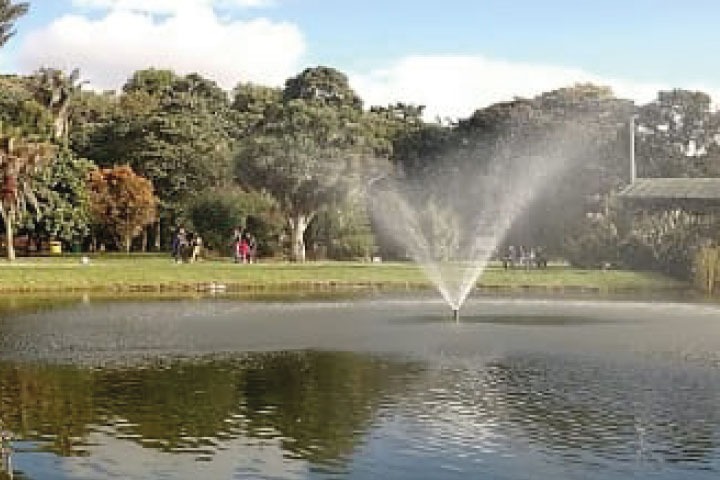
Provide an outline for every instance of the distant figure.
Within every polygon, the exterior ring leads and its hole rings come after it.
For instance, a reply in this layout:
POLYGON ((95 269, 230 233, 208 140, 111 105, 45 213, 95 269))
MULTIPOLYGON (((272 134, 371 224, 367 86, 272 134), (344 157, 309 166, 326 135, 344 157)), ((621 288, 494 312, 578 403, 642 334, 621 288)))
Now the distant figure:
POLYGON ((175 233, 172 238, 171 247, 171 253, 173 258, 177 263, 181 263, 183 258, 183 251, 187 245, 187 235, 183 227, 179 227, 175 233))
POLYGON ((507 248, 505 255, 502 258, 502 264, 504 269, 506 270, 513 265, 513 258, 515 254, 514 251, 514 246, 510 244, 507 248))
POLYGON ((535 267, 536 265, 536 252, 534 248, 533 247, 529 247, 528 252, 528 256, 526 266, 526 270, 530 270, 531 267, 535 267))
POLYGON ((537 268, 547 268, 548 264, 548 260, 546 255, 543 250, 542 247, 537 247, 536 250, 536 256, 535 261, 537 268))
POLYGON ((180 255, 182 263, 189 263, 192 255, 195 234, 188 232, 185 236, 180 238, 180 255))
POLYGON ((251 234, 247 234, 248 248, 248 262, 252 264, 256 262, 257 256, 257 243, 256 238, 251 234))
POLYGON ((250 246, 246 235, 242 235, 241 239, 237 244, 237 255, 240 263, 248 263, 249 252, 250 246))
POLYGON ((234 260, 235 263, 239 263, 240 259, 240 245, 243 235, 241 227, 235 227, 233 234, 233 239, 232 243, 234 260))
POLYGON ((192 253, 191 262, 192 263, 196 262, 200 257, 202 252, 203 241, 200 235, 196 234, 194 237, 192 245, 193 249, 192 253))

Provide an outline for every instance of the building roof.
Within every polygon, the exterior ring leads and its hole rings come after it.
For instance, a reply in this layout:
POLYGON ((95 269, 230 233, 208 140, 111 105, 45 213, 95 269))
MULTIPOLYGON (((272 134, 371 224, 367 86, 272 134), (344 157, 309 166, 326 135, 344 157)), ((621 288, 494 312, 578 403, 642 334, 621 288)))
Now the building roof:
POLYGON ((621 198, 631 200, 686 201, 709 201, 713 203, 720 203, 720 178, 640 178, 623 189, 619 194, 621 198))

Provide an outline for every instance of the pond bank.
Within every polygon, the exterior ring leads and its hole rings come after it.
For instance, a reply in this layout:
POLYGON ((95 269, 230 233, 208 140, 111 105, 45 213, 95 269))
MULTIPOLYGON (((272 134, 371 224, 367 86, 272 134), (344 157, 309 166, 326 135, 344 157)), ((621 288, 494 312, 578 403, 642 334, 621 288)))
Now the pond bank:
MULTIPOLYGON (((158 257, 122 257, 92 258, 88 264, 82 264, 75 259, 49 258, 24 260, 0 266, 0 293, 99 292, 193 292, 228 293, 279 290, 289 291, 296 290, 320 291, 351 290, 410 291, 433 289, 432 285, 425 277, 419 267, 411 263, 322 262, 301 264, 281 263, 265 263, 241 266, 228 261, 212 261, 179 265, 158 257)), ((492 264, 480 279, 476 287, 478 291, 521 293, 616 293, 681 291, 690 289, 690 285, 656 273, 613 270, 583 270, 560 266, 539 270, 505 270, 492 264)))

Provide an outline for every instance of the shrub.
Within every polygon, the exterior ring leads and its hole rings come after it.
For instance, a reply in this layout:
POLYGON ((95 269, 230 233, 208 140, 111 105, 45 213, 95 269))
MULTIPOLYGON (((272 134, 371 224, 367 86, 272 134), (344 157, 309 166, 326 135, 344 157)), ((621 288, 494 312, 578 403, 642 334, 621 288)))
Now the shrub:
POLYGON ((256 192, 247 192, 238 188, 229 189, 213 189, 203 193, 191 200, 186 210, 189 222, 194 230, 203 237, 206 246, 224 254, 231 254, 234 229, 238 227, 245 228, 256 237, 260 254, 265 255, 272 255, 277 248, 278 238, 283 226, 281 217, 276 214, 275 204, 269 196, 256 192))
POLYGON ((713 248, 705 247, 697 253, 695 261, 695 285, 702 290, 711 294, 720 289, 720 247, 713 248))
POLYGON ((586 218, 581 221, 574 233, 567 238, 564 243, 564 252, 567 259, 573 266, 584 268, 595 268, 607 265, 615 265, 619 264, 618 247, 618 233, 615 224, 605 216, 597 218, 586 218))
POLYGON ((635 222, 631 231, 621 245, 621 258, 624 264, 631 268, 659 270, 679 278, 686 279, 691 279, 698 249, 711 234, 709 226, 698 222, 695 216, 681 210, 672 210, 643 216, 641 220, 635 222))

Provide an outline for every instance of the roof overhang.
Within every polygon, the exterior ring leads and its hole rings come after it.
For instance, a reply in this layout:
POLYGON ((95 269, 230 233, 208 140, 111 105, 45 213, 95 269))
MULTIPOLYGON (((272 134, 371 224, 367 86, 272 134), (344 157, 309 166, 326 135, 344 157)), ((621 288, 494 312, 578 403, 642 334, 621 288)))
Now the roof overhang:
POLYGON ((662 207, 688 208, 703 209, 720 207, 720 178, 641 178, 626 187, 619 193, 619 197, 624 201, 634 204, 662 207))

